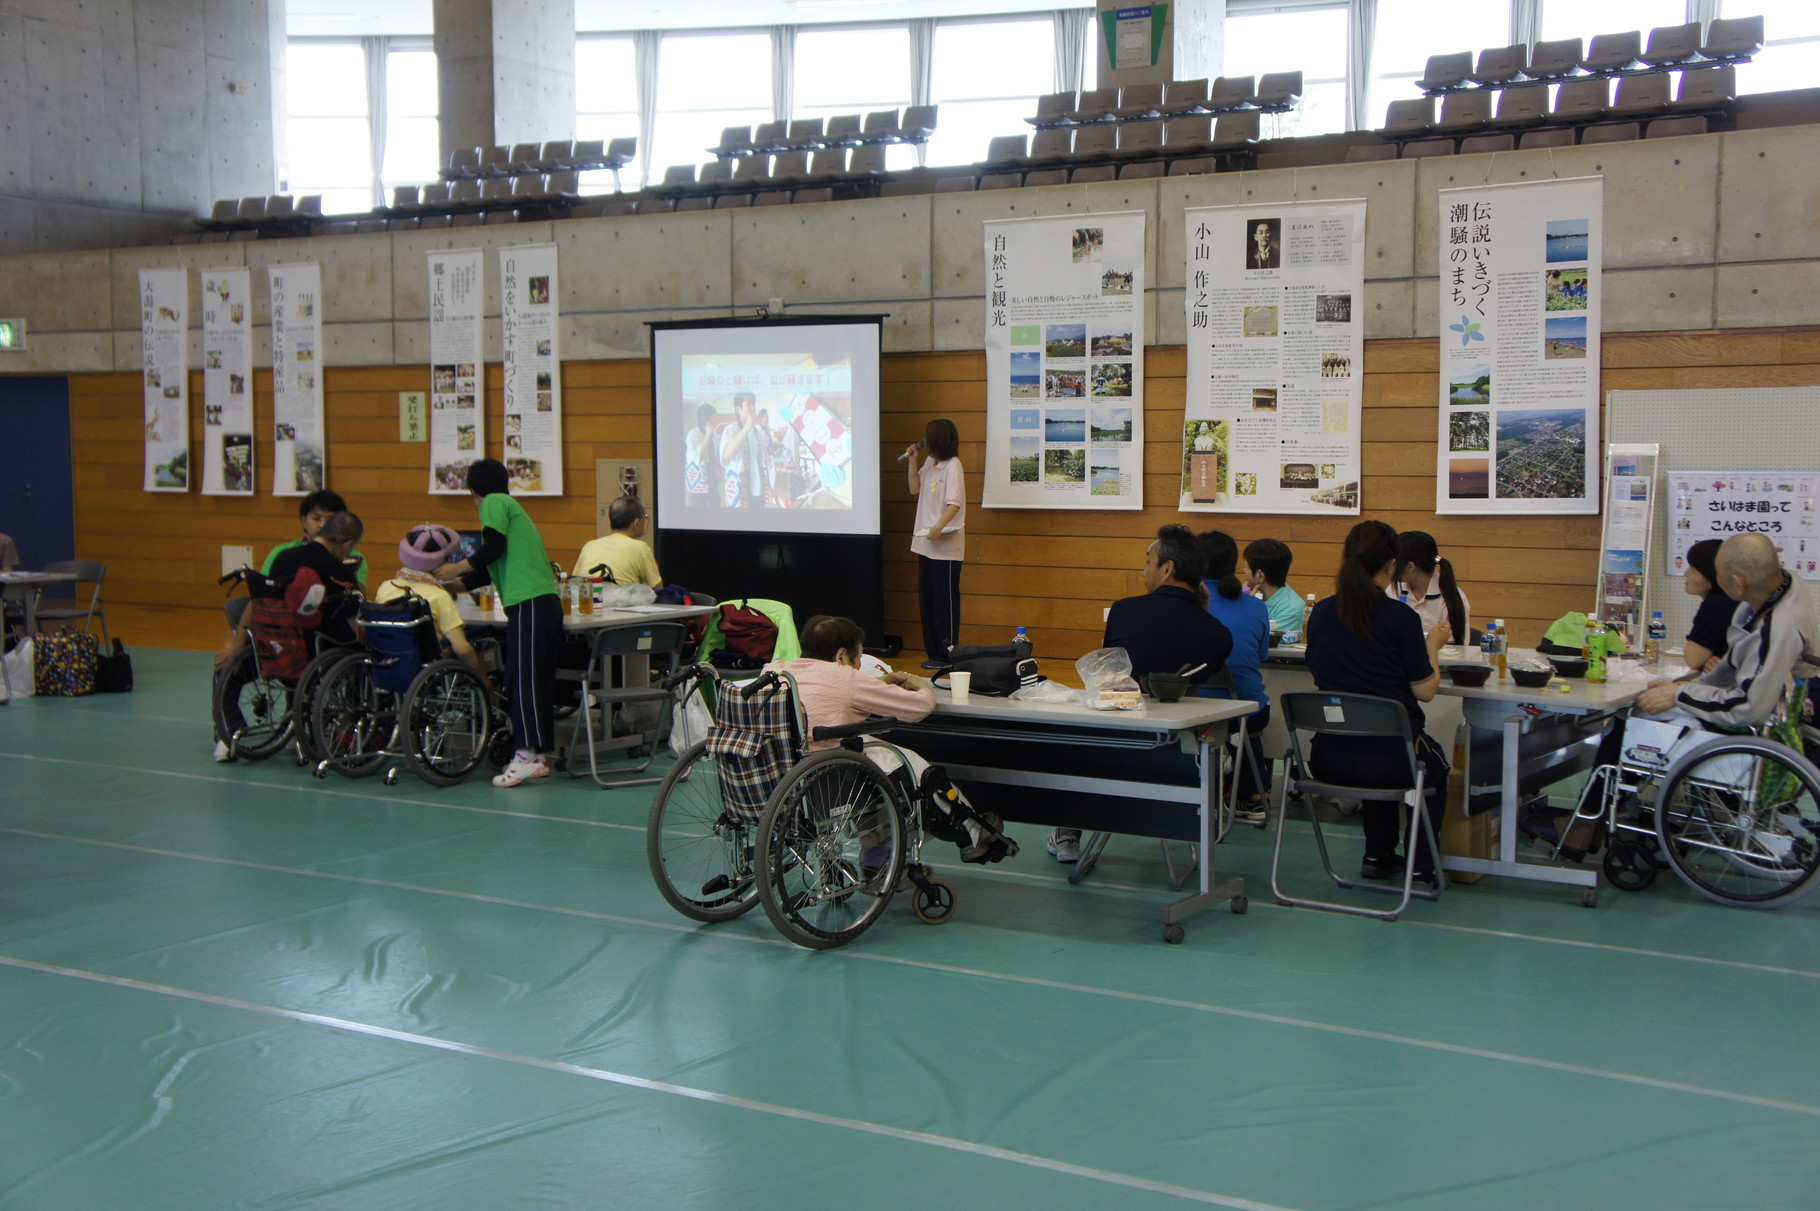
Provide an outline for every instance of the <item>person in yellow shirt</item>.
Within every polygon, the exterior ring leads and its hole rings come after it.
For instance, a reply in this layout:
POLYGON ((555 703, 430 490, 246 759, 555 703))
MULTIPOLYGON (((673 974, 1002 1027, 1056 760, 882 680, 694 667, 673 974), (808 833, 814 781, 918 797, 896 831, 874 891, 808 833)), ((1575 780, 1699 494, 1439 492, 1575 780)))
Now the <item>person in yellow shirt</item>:
POLYGON ((664 586, 652 549, 642 540, 647 524, 647 511, 639 498, 622 495, 608 507, 608 518, 612 533, 584 544, 571 575, 578 577, 594 575, 593 569, 605 564, 615 582, 622 584, 644 584, 656 589, 664 586))
POLYGON ((397 546, 401 567, 398 575, 383 582, 374 593, 374 600, 381 604, 412 596, 420 598, 428 605, 438 634, 454 654, 488 682, 488 677, 478 654, 465 635, 465 627, 452 596, 433 573, 457 547, 461 537, 453 530, 442 525, 424 524, 413 528, 397 546))

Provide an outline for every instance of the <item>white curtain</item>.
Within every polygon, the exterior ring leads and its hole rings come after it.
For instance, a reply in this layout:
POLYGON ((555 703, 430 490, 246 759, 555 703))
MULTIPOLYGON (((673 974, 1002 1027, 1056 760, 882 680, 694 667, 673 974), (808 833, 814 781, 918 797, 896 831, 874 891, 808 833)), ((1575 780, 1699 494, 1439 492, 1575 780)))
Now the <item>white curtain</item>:
POLYGON ((389 204, 389 199, 384 195, 383 170, 386 146, 387 120, 387 59, 390 39, 384 37, 362 37, 361 44, 363 49, 368 100, 370 179, 370 190, 375 207, 389 204))
POLYGON ((640 187, 647 185, 652 178, 652 156, 658 87, 659 31, 646 30, 633 33, 638 114, 638 144, 640 151, 640 187))
POLYGON ((1374 116, 1368 113, 1373 43, 1375 39, 1375 21, 1377 0, 1348 0, 1348 22, 1346 112, 1346 130, 1370 129, 1374 123, 1374 116))
MULTIPOLYGON (((919 18, 908 21, 911 58, 911 105, 925 105, 932 103, 933 46, 936 22, 930 18, 919 18)), ((926 165, 927 143, 916 145, 915 152, 917 165, 926 165)))
POLYGON ((788 120, 793 114, 794 72, 794 52, 797 27, 792 25, 771 26, 772 103, 774 120, 788 120))
POLYGON ((1542 0, 1513 0, 1511 11, 1511 44, 1532 47, 1539 38, 1541 19, 1540 9, 1542 0))
POLYGON ((1075 92, 1084 87, 1087 54, 1096 11, 1091 8, 1057 10, 1054 14, 1054 39, 1055 57, 1053 90, 1058 93, 1075 92))

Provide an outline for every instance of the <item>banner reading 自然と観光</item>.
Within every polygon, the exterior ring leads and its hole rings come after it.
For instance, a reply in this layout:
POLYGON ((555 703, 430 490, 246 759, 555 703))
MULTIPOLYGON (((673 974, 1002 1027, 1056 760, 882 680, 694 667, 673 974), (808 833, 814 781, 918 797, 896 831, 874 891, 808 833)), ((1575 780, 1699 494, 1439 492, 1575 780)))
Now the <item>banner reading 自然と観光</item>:
POLYGON ((1184 511, 1290 514, 1357 514, 1360 509, 1360 424, 1362 383, 1364 204, 1363 200, 1189 209, 1184 213, 1187 356, 1178 507, 1184 511))
POLYGON ((1139 509, 1143 504, 1143 302, 1145 287, 1145 216, 1141 211, 985 222, 984 226, 987 378, 987 426, 983 505, 1002 508, 1139 509))
POLYGON ((204 465, 201 491, 205 494, 250 495, 255 491, 254 475, 250 271, 243 268, 201 270, 204 366, 204 465))
POLYGON ((484 288, 482 252, 477 249, 432 251, 428 255, 431 375, 429 441, 431 463, 429 491, 434 494, 465 494, 469 464, 484 456, 484 339, 482 303, 484 288))
POLYGON ((1439 331, 1440 361, 1436 512, 1458 514, 1596 514, 1598 510, 1602 183, 1597 177, 1439 191, 1439 331))
POLYGON ((144 491, 183 491, 189 488, 188 448, 187 295, 187 272, 180 268, 139 270, 138 282, 142 319, 144 414, 144 491))
POLYGON ((268 272, 270 293, 272 360, 274 387, 274 461, 273 494, 277 496, 304 495, 325 486, 326 464, 321 351, 321 310, 320 267, 315 262, 271 266, 268 272))
POLYGON ((561 377, 558 341, 558 258, 555 244, 500 248, 501 296, 503 333, 504 449, 502 459, 510 474, 513 494, 559 496, 563 493, 561 377))

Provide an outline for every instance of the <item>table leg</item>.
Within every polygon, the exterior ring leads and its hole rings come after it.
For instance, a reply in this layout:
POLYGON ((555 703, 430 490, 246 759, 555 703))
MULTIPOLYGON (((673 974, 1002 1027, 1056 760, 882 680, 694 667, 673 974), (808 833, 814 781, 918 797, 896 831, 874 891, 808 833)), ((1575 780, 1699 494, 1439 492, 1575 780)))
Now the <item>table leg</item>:
POLYGON ((1201 777, 1201 797, 1199 805, 1200 855, 1198 892, 1165 905, 1161 911, 1165 940, 1174 943, 1183 940, 1184 932, 1180 923, 1220 902, 1230 902, 1233 913, 1243 914, 1247 908, 1243 877, 1216 882, 1214 878, 1219 806, 1223 777, 1221 766, 1208 740, 1201 738, 1198 751, 1201 777))

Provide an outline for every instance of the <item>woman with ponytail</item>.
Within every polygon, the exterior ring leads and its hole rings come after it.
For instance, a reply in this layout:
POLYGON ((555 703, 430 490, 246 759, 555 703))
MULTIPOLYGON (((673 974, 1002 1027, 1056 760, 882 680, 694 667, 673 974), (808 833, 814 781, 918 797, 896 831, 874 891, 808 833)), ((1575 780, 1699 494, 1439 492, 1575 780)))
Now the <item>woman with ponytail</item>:
MULTIPOLYGON (((1448 628, 1436 625, 1425 639, 1417 616, 1385 594, 1399 565, 1398 535, 1381 521, 1364 521, 1352 528, 1345 541, 1335 594, 1315 605, 1308 626, 1308 667, 1318 690, 1372 695, 1398 701, 1408 711, 1418 759, 1423 763, 1426 809, 1438 836, 1445 804, 1448 764, 1441 747, 1423 731, 1425 718, 1420 704, 1433 699, 1440 683, 1436 655, 1448 636, 1448 628)), ((1406 754, 1400 742, 1378 738, 1317 736, 1309 759, 1316 778, 1354 786, 1407 787, 1410 778, 1406 754)), ((1405 864, 1397 855, 1402 801, 1394 798, 1362 804, 1366 848, 1360 877, 1381 880, 1397 875, 1405 864)), ((1405 844, 1419 844, 1415 867, 1417 881, 1435 883, 1435 861, 1413 820, 1405 844)))
POLYGON ((1398 563, 1393 584, 1386 589, 1386 595, 1404 598, 1420 617, 1424 633, 1444 625, 1451 644, 1467 643, 1470 627, 1468 601, 1457 585, 1450 562, 1441 556, 1435 539, 1423 531, 1406 531, 1398 535, 1398 563))
POLYGON ((1264 796, 1268 789, 1270 765, 1264 755, 1262 735, 1270 720, 1269 700, 1259 667, 1268 654, 1271 619, 1266 602, 1245 592, 1236 573, 1240 550, 1232 537, 1218 530, 1197 535, 1206 563, 1202 585, 1207 595, 1207 611, 1227 627, 1232 636, 1232 649, 1226 662, 1238 698, 1258 702, 1261 708, 1248 718, 1248 738, 1251 760, 1239 762, 1240 803, 1235 814, 1240 821, 1262 824, 1266 818, 1264 796))

